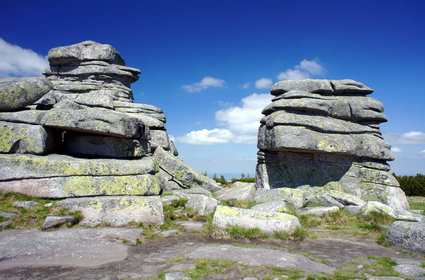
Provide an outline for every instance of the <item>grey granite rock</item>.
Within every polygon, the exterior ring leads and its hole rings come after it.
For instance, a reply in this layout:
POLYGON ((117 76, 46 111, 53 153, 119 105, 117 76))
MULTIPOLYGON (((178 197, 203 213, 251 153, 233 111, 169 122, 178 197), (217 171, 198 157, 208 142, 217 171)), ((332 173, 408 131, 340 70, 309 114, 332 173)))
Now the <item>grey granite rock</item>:
POLYGON ((333 207, 308 207, 297 209, 297 213, 300 215, 304 215, 308 214, 318 216, 323 216, 330 213, 335 212, 339 210, 339 208, 335 206, 331 206, 333 207))
POLYGON ((223 206, 217 206, 216 212, 215 212, 212 224, 217 227, 221 228, 225 228, 233 226, 238 226, 246 229, 257 228, 261 231, 269 234, 282 231, 290 233, 294 232, 296 228, 301 227, 297 217, 288 214, 276 212, 263 212, 254 210, 223 206))
POLYGON ((297 90, 326 95, 331 95, 334 91, 331 85, 330 81, 326 80, 310 79, 304 80, 287 80, 281 81, 273 85, 270 91, 272 95, 276 96, 283 93, 293 90, 297 90))
POLYGON ((20 123, 4 122, 0 120, 0 153, 9 153, 32 154, 45 154, 49 152, 53 149, 53 138, 51 131, 39 125, 35 125, 20 123))
POLYGON ((120 226, 125 225, 131 222, 138 223, 163 225, 164 221, 163 207, 162 205, 161 198, 157 196, 146 197, 134 196, 110 196, 106 197, 71 198, 63 200, 56 203, 56 205, 62 207, 70 209, 72 211, 81 211, 84 218, 79 224, 93 227, 103 223, 107 223, 113 226, 120 226))
POLYGON ((42 227, 43 230, 51 228, 58 227, 66 223, 70 223, 72 224, 76 222, 76 220, 74 217, 70 216, 48 216, 44 221, 42 227))
POLYGON ((197 211, 198 215, 204 216, 210 214, 214 212, 218 204, 218 200, 214 198, 210 197, 200 194, 193 194, 185 192, 179 191, 178 192, 174 192, 174 193, 177 197, 187 199, 187 202, 185 206, 194 210, 197 211))
POLYGON ((26 209, 30 209, 35 206, 40 204, 40 203, 32 201, 17 201, 12 204, 12 205, 17 207, 21 207, 26 209))
POLYGON ((270 201, 281 200, 286 202, 292 205, 296 208, 300 208, 304 206, 308 202, 306 198, 304 190, 289 188, 279 188, 277 189, 257 189, 254 199, 257 203, 262 203, 270 201))
POLYGON ((288 212, 289 210, 289 208, 285 201, 281 200, 271 200, 273 201, 269 201, 255 205, 250 209, 263 212, 283 212, 281 213, 288 212))
POLYGON ((17 218, 21 216, 15 213, 2 212, 1 214, 0 212, 0 217, 7 218, 14 218, 16 217, 17 218))
POLYGON ((1 112, 0 115, 0 121, 10 122, 15 123, 24 123, 29 124, 40 125, 43 117, 45 113, 45 111, 39 110, 22 110, 24 111, 10 112, 1 112))
POLYGON ((326 264, 320 263, 298 254, 290 253, 280 250, 275 250, 263 248, 251 248, 228 245, 210 246, 212 245, 203 245, 187 255, 188 258, 193 259, 205 258, 214 259, 225 259, 233 261, 243 265, 254 266, 261 266, 259 265, 271 266, 288 269, 289 268, 296 268, 307 271, 311 273, 318 273, 320 272, 331 273, 335 270, 326 264))
POLYGON ((425 222, 417 222, 395 221, 390 227, 387 232, 386 236, 386 240, 392 243, 393 246, 399 248, 423 254, 425 254, 425 222))
POLYGON ((91 156, 111 158, 140 158, 147 155, 151 152, 149 140, 143 139, 134 139, 85 134, 68 132, 63 137, 64 152, 67 154, 81 156, 91 156))
POLYGON ((0 112, 8 111, 12 111, 17 109, 21 109, 28 105, 32 104, 52 89, 52 85, 47 79, 39 77, 27 77, 23 78, 6 78, 0 79, 0 112))
POLYGON ((373 90, 361 83, 351 79, 345 79, 341 80, 332 80, 330 81, 334 90, 335 95, 341 95, 360 94, 369 94, 373 92, 373 90))
POLYGON ((181 272, 171 272, 169 273, 165 273, 164 275, 164 279, 167 280, 188 280, 192 278, 188 277, 185 273, 181 272))
POLYGON ((93 41, 85 41, 80 43, 72 45, 54 48, 49 51, 48 56, 49 61, 51 65, 58 65, 85 60, 99 60, 121 65, 125 65, 124 61, 120 54, 111 46, 106 44, 100 44, 93 41))
POLYGON ((393 267, 393 269, 397 272, 403 275, 410 276, 423 276, 425 273, 425 268, 420 266, 421 265, 404 264, 400 264, 393 267))
POLYGON ((254 183, 243 183, 241 184, 237 184, 229 188, 225 188, 214 193, 214 194, 216 198, 217 199, 221 201, 238 200, 242 201, 240 200, 252 201, 254 198, 256 189, 254 183))
POLYGON ((180 159, 176 157, 170 153, 165 151, 161 147, 157 147, 155 151, 154 156, 158 160, 160 168, 183 184, 187 187, 201 187, 206 189, 210 191, 216 191, 222 189, 215 181, 208 177, 203 175, 186 164, 180 159))
POLYGON ((131 117, 125 114, 109 110, 96 109, 92 108, 90 109, 79 110, 67 109, 57 109, 49 110, 44 116, 42 120, 42 125, 48 127, 56 128, 73 131, 121 137, 130 138, 136 138, 145 135, 144 124, 140 122, 137 118, 131 117))

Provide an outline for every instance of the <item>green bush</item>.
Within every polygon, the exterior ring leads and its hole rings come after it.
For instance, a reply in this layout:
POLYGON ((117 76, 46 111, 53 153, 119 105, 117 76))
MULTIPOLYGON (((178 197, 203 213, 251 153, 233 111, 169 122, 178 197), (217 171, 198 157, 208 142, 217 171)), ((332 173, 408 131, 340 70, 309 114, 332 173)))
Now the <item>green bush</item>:
POLYGON ((393 173, 393 174, 399 183, 400 184, 400 188, 404 191, 407 196, 425 196, 425 175, 421 174, 417 174, 416 176, 398 176, 393 173))

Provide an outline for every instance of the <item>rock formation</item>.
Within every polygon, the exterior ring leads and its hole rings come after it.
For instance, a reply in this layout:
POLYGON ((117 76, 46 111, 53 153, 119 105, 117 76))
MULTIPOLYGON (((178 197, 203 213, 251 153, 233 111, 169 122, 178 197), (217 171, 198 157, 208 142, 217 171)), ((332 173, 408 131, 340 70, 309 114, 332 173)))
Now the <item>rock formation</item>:
POLYGON ((165 128, 166 119, 162 110, 154 106, 135 103, 130 85, 137 80, 140 70, 126 66, 123 57, 111 46, 89 41, 52 49, 48 55, 50 66, 45 72, 46 78, 0 79, 0 160, 0 190, 19 192, 39 197, 68 198, 58 204, 74 210, 81 210, 85 218, 82 223, 91 226, 104 222, 114 225, 121 225, 130 222, 163 223, 162 201, 158 195, 166 188, 181 188, 200 187, 212 190, 221 189, 214 181, 193 170, 176 157, 178 153, 165 128))
POLYGON ((361 83, 351 80, 309 80, 296 81, 290 80, 278 82, 271 88, 272 102, 264 109, 258 136, 258 161, 256 171, 257 189, 282 188, 299 188, 306 191, 307 199, 314 199, 314 193, 332 190, 342 191, 356 196, 366 201, 380 201, 397 209, 408 209, 407 201, 396 180, 389 172, 390 168, 387 162, 394 159, 390 146, 384 141, 378 125, 386 120, 382 103, 366 95, 374 91, 361 83))

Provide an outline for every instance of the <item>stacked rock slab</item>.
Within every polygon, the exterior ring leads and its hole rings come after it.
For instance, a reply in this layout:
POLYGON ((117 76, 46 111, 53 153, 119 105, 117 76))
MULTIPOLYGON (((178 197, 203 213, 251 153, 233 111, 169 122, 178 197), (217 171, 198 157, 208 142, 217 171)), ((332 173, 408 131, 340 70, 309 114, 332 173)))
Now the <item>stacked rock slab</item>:
POLYGON ((385 142, 379 128, 379 124, 386 121, 383 104, 367 95, 374 91, 361 83, 351 80, 309 80, 287 80, 276 83, 271 89, 272 101, 263 111, 264 115, 258 133, 258 161, 256 171, 257 188, 267 189, 288 187, 293 188, 306 185, 323 187, 327 189, 334 189, 355 195, 366 201, 373 200, 389 204, 398 203, 390 200, 402 199, 403 208, 409 207, 396 179, 389 172, 390 168, 387 162, 394 159, 389 144, 385 142))
POLYGON ((112 46, 99 44, 91 40, 74 45, 55 48, 49 51, 50 69, 45 71, 46 78, 21 78, 0 80, 0 191, 12 191, 39 197, 66 199, 57 204, 75 210, 81 210, 84 217, 82 224, 92 226, 105 222, 114 225, 122 225, 131 222, 156 223, 161 225, 164 217, 160 195, 163 188, 176 178, 181 178, 179 187, 197 186, 214 189, 217 185, 205 178, 198 178, 198 173, 192 169, 194 179, 183 181, 178 173, 190 168, 176 158, 177 152, 165 129, 166 120, 162 110, 154 106, 134 103, 130 84, 138 80, 139 70, 125 66, 123 58, 112 46), (160 151, 179 165, 172 170, 170 164, 157 155, 160 151))

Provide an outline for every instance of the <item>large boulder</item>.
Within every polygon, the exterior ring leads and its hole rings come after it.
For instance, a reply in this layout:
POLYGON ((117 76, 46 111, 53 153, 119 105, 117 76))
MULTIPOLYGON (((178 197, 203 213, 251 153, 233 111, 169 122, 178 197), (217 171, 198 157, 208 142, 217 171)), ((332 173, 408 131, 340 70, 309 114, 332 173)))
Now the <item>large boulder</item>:
POLYGON ((164 224, 164 219, 163 206, 160 197, 156 196, 152 197, 128 196, 111 196, 107 197, 70 198, 57 202, 55 205, 66 208, 72 211, 81 211, 84 218, 80 223, 82 225, 93 227, 103 223, 106 223, 112 226, 122 226, 132 222, 133 223, 153 224, 160 225, 164 224))
POLYGON ((52 89, 53 85, 47 79, 40 77, 27 77, 25 78, 8 78, 0 79, 0 111, 12 111, 17 109, 21 109, 28 105, 32 104, 52 89))
POLYGON ((206 189, 210 191, 217 191, 222 189, 215 181, 208 177, 203 175, 186 164, 180 159, 175 156, 169 152, 165 151, 161 147, 157 147, 155 151, 154 156, 157 160, 159 164, 160 168, 170 175, 183 187, 188 188, 197 187, 201 187, 206 189))
POLYGON ((261 230, 262 232, 271 234, 273 233, 282 231, 290 233, 294 232, 296 228, 300 228, 300 224, 298 218, 289 214, 274 212, 264 212, 248 209, 242 209, 233 207, 221 206, 217 206, 214 216, 212 224, 219 228, 225 228, 235 226, 241 227, 246 229, 257 228, 261 230))
POLYGON ((4 122, 0 120, 0 153, 10 153, 33 154, 45 154, 49 152, 53 149, 53 137, 51 132, 47 129, 39 125, 35 125, 20 123, 4 122))
POLYGON ((235 182, 231 188, 225 188, 214 193, 215 196, 218 200, 223 201, 235 200, 244 201, 242 200, 249 201, 253 201, 254 199, 256 189, 254 183, 245 183, 235 182))
POLYGON ((425 254, 425 222, 417 222, 395 221, 389 228, 386 235, 386 240, 392 243, 394 247, 411 251, 423 254, 425 254))

